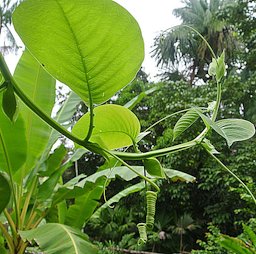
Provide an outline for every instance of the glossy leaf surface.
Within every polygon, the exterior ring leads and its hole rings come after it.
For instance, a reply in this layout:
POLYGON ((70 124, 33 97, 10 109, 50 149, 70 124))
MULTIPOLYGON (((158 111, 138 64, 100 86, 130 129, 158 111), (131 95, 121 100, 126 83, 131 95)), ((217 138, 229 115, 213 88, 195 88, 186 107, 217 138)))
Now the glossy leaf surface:
MULTIPOLYGON (((47 114, 50 115, 55 101, 55 79, 46 72, 43 68, 31 54, 26 50, 21 57, 16 68, 14 73, 14 77, 19 87, 30 99, 34 103, 47 114)), ((51 128, 30 110, 27 106, 20 102, 20 110, 25 122, 28 147, 27 153, 28 155, 26 162, 24 166, 24 174, 31 170, 44 150, 48 142, 51 128)))
POLYGON ((21 3, 14 13, 13 20, 15 28, 25 44, 33 54, 55 78, 67 85, 81 97, 84 101, 88 103, 91 97, 94 103, 99 104, 107 100, 134 78, 141 65, 144 55, 144 45, 140 29, 134 18, 121 6, 111 0, 79 0, 75 1, 65 0, 28 0, 21 3))
MULTIPOLYGON (((112 149, 119 148, 131 145, 135 142, 136 138, 140 132, 140 125, 139 121, 135 115, 128 109, 124 107, 117 105, 110 104, 106 104, 98 107, 94 109, 94 126, 91 138, 88 140, 98 144, 108 149, 112 149)), ((90 116, 88 112, 76 123, 72 131, 72 133, 84 140, 88 132, 90 120, 90 116)))
POLYGON ((0 197, 1 195, 0 204, 0 215, 4 209, 5 209, 9 202, 11 195, 11 191, 10 186, 6 178, 0 173, 0 197))
MULTIPOLYGON (((23 165, 26 160, 27 152, 27 145, 25 133, 26 132, 23 119, 20 115, 14 123, 9 120, 3 111, 3 110, 0 106, 0 165, 0 170, 9 173, 14 173, 23 165)), ((0 94, 0 105, 2 102, 2 94, 0 94)))
POLYGON ((68 226, 61 224, 53 223, 49 223, 29 231, 20 231, 19 234, 21 235, 22 239, 30 241, 35 240, 38 245, 42 251, 47 254, 85 254, 83 253, 92 254, 96 254, 97 250, 92 244, 88 242, 88 237, 80 231, 72 228, 68 226))

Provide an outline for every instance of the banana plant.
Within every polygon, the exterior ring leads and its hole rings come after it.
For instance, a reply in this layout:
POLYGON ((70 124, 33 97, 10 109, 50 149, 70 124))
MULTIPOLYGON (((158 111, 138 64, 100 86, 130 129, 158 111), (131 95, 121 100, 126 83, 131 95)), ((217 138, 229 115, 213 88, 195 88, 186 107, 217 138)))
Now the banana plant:
MULTIPOLYGON (((38 245, 40 249, 46 253, 78 254, 83 253, 97 253, 97 249, 89 240, 88 236, 81 231, 84 224, 89 220, 96 210, 100 199, 109 180, 118 176, 128 181, 139 176, 147 186, 147 209, 146 222, 138 223, 141 234, 140 243, 145 243, 148 231, 154 227, 155 203, 159 189, 156 179, 168 177, 190 181, 191 177, 163 168, 157 157, 177 152, 197 146, 201 146, 225 169, 240 181, 215 155, 216 151, 206 136, 212 128, 225 139, 230 147, 234 142, 248 139, 255 134, 255 128, 250 122, 240 119, 228 119, 216 120, 221 98, 221 83, 224 78, 225 70, 224 54, 218 57, 213 54, 213 60, 208 73, 216 79, 217 89, 216 102, 211 103, 207 109, 198 107, 176 112, 153 124, 153 126, 169 117, 185 112, 174 127, 174 140, 179 136, 200 118, 205 123, 205 127, 199 135, 190 141, 161 149, 142 153, 136 144, 149 132, 141 132, 140 121, 130 109, 141 99, 137 98, 128 105, 122 106, 106 103, 113 95, 132 81, 139 69, 144 57, 144 44, 140 29, 136 21, 129 12, 112 0, 36 0, 25 0, 17 7, 13 15, 13 24, 26 48, 12 76, 1 54, 0 59, 0 187, 1 200, 0 205, 0 247, 1 253, 23 254, 30 245, 38 245), (62 182, 62 173, 88 151, 96 153, 104 157, 108 167, 90 176, 80 175, 66 183, 62 182), (51 115, 55 99, 55 80, 65 83, 72 91, 67 100, 53 119, 51 115), (70 132, 67 127, 81 99, 88 108, 88 112, 79 119, 70 132), (74 153, 71 157, 63 146, 53 149, 54 144, 61 134, 75 143, 74 153), (134 167, 126 162, 135 160, 141 161, 144 167, 134 167), (124 147, 133 147, 133 152, 127 152, 124 147)), ((114 197, 110 202, 118 202, 120 198, 142 188, 140 184, 114 197)), ((256 201, 247 186, 243 184, 252 197, 256 201)))
POLYGON ((220 245, 226 249, 227 250, 237 254, 255 254, 256 252, 256 235, 254 231, 249 226, 245 225, 243 225, 244 233, 246 237, 246 239, 241 239, 233 237, 231 237, 227 235, 221 235, 218 241, 220 245))

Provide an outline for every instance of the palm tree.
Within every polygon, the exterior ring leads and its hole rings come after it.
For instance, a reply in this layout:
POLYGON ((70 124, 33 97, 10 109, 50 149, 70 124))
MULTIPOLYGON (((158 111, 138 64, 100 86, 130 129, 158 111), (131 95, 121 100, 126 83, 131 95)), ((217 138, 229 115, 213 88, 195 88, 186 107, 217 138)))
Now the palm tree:
POLYGON ((0 52, 4 54, 5 54, 11 51, 17 51, 18 47, 15 39, 10 29, 11 24, 11 20, 12 14, 14 10, 20 1, 18 0, 15 1, 11 0, 1 0, 0 7, 0 52))
MULTIPOLYGON (((210 52, 207 47, 206 43, 194 32, 188 28, 183 26, 179 26, 162 32, 155 40, 154 45, 153 55, 157 60, 157 65, 161 65, 166 68, 177 70, 177 68, 182 66, 184 70, 183 75, 188 78, 189 76, 191 85, 196 75, 197 77, 205 79, 205 75, 207 72, 207 66, 211 61, 212 57, 210 52)), ((232 61, 233 49, 237 47, 237 43, 232 26, 227 23, 224 18, 219 15, 223 9, 227 4, 231 4, 229 0, 184 0, 185 6, 174 10, 173 12, 176 17, 180 18, 182 22, 181 25, 187 25, 192 27, 198 31, 209 43, 216 54, 220 55, 225 48, 226 55, 230 62, 232 61)))
POLYGON ((178 218, 175 224, 176 225, 170 226, 170 228, 174 234, 177 234, 180 238, 180 253, 183 253, 184 246, 183 243, 183 236, 189 232, 190 232, 197 229, 198 228, 200 228, 201 227, 197 224, 195 222, 191 216, 190 214, 184 214, 184 215, 178 218))

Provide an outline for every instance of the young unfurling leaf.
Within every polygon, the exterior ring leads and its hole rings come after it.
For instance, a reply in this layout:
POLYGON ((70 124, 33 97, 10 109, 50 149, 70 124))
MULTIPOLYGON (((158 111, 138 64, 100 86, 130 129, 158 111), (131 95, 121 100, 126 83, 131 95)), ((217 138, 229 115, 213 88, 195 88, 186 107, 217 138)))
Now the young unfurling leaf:
POLYGON ((213 58, 212 61, 209 66, 208 73, 211 76, 216 76, 216 79, 218 82, 224 77, 226 69, 225 62, 225 55, 224 51, 223 51, 220 57, 217 58, 217 60, 213 58))
POLYGON ((165 174, 163 169, 159 161, 155 158, 149 158, 144 160, 144 165, 145 169, 150 175, 155 176, 161 178, 165 178, 165 174))

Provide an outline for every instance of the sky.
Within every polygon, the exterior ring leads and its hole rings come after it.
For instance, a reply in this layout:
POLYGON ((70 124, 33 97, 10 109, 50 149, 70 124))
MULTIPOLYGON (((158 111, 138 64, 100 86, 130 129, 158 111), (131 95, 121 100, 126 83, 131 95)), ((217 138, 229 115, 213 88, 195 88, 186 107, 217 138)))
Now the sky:
MULTIPOLYGON (((156 66, 156 62, 151 56, 152 46, 154 42, 154 38, 158 35, 161 30, 165 30, 180 23, 180 21, 175 17, 172 14, 173 9, 178 8, 183 6, 181 0, 114 0, 128 10, 135 18, 141 27, 142 33, 144 39, 145 47, 145 59, 142 65, 145 71, 149 76, 151 80, 156 80, 155 76, 158 72, 158 68, 156 66)), ((14 69, 18 60, 19 56, 9 55, 5 57, 12 72, 14 69)))
POLYGON ((145 46, 145 57, 144 61, 142 65, 144 68, 147 74, 149 74, 151 79, 155 80, 154 76, 158 73, 158 69, 156 66, 156 62, 151 56, 152 47, 154 42, 154 38, 162 31, 179 24, 180 22, 172 13, 173 9, 182 7, 183 5, 181 0, 114 0, 128 10, 135 18, 139 24, 141 29, 144 40, 145 46))

